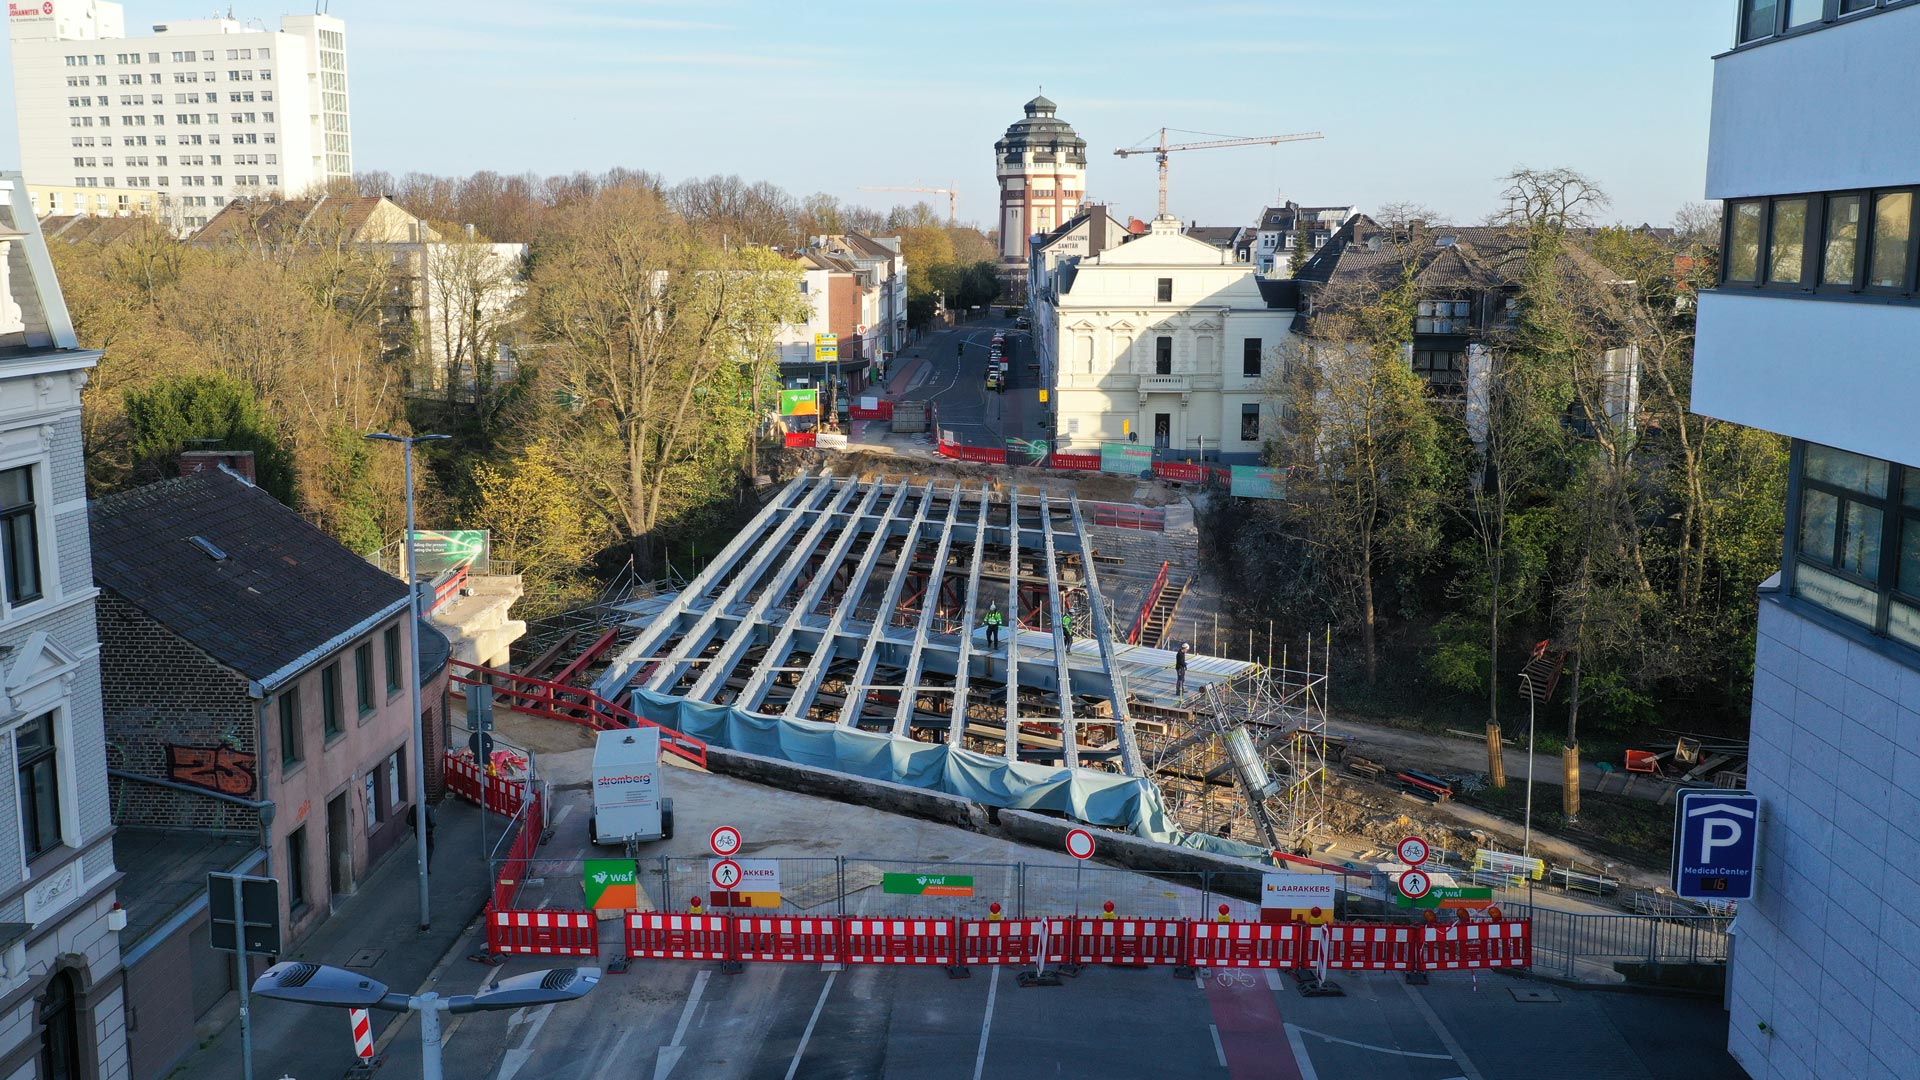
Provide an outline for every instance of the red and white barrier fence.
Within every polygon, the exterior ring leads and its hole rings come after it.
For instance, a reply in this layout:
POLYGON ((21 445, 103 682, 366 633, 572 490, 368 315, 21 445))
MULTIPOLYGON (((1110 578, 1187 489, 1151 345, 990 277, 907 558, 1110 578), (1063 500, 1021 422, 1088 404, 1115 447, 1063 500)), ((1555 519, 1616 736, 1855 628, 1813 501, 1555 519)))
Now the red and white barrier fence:
POLYGON ((510 816, 517 813, 526 798, 527 783, 489 774, 481 765, 469 757, 450 750, 445 757, 445 785, 450 792, 476 805, 481 805, 484 796, 486 808, 503 815, 510 816))
POLYGON ((741 917, 734 920, 733 959, 784 962, 840 962, 844 954, 841 939, 841 920, 833 918, 741 917))
POLYGON ((1024 964, 1036 963, 1040 959, 1055 963, 1066 962, 1072 943, 1070 920, 1041 918, 988 921, 965 920, 960 922, 960 963, 965 965, 1024 964))
POLYGON ((487 931, 489 953, 500 954, 593 956, 598 955, 598 922, 594 912, 551 910, 525 911, 495 911, 490 912, 487 931))
POLYGON ((1193 922, 1188 924, 1189 965, 1197 967, 1230 967, 1295 968, 1307 965, 1307 954, 1303 946, 1306 935, 1305 924, 1252 922, 1248 923, 1193 922))
POLYGON ((1101 963, 1127 966, 1165 964, 1179 965, 1185 962, 1185 922, 1173 919, 1121 919, 1074 919, 1074 962, 1084 964, 1101 963))
POLYGON ((723 960, 731 960, 732 919, 726 916, 656 913, 629 913, 627 924, 627 953, 631 958, 723 960))
POLYGON ((853 918, 844 920, 847 962, 854 963, 951 965, 955 962, 956 946, 953 919, 879 919, 853 918))
POLYGON ((1424 967, 1429 970, 1451 970, 1510 967, 1522 968, 1531 966, 1530 924, 1524 920, 1501 921, 1424 927, 1424 967))

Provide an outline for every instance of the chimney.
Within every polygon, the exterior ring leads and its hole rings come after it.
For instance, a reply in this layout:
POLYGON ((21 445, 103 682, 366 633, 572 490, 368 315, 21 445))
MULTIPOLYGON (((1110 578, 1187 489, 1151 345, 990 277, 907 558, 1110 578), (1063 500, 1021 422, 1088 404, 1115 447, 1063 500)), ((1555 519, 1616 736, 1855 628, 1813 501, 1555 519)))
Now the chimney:
POLYGON ((178 460, 181 476, 189 476, 216 471, 223 465, 238 473, 251 483, 257 483, 253 451, 237 450, 188 450, 181 453, 178 460))

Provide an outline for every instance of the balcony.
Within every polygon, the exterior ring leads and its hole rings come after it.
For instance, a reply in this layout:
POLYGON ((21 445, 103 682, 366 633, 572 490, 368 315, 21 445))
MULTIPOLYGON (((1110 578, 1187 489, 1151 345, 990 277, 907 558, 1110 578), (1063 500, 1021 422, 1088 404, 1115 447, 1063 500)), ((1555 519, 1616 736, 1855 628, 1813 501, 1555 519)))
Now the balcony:
POLYGON ((1186 374, 1152 374, 1140 376, 1139 389, 1141 393, 1160 392, 1171 392, 1188 393, 1193 387, 1191 377, 1186 374))

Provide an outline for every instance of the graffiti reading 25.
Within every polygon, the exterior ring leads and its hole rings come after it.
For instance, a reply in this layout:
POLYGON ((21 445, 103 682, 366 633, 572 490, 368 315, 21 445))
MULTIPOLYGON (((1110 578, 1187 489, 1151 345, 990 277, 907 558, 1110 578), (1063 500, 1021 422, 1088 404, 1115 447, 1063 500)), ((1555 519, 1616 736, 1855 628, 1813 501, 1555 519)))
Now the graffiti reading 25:
POLYGON ((226 747, 194 747, 169 744, 167 748, 167 770, 169 779, 229 795, 246 797, 254 794, 256 783, 254 755, 226 747))

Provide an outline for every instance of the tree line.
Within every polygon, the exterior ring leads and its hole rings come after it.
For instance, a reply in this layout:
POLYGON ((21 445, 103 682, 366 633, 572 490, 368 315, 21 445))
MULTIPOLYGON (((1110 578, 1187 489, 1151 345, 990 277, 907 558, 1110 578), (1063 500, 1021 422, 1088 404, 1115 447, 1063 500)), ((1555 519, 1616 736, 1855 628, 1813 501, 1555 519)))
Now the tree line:
POLYGON ((899 234, 918 286, 937 290, 952 263, 993 249, 978 229, 951 228, 924 205, 879 213, 821 196, 792 200, 771 186, 721 176, 669 186, 650 173, 621 171, 540 180, 483 173, 466 178, 361 176, 360 189, 387 194, 449 238, 450 262, 424 287, 409 266, 324 224, 230 242, 187 244, 154 224, 51 247, 82 342, 106 352, 86 392, 85 426, 89 489, 98 495, 174 474, 181 450, 212 446, 253 451, 261 484, 353 550, 371 555, 402 531, 402 462, 391 449, 362 439, 368 431, 444 432, 454 440, 422 447, 417 491, 423 526, 490 529, 496 556, 522 573, 534 617, 590 600, 605 575, 628 558, 655 575, 678 553, 729 534, 753 484, 765 410, 778 398, 776 328, 808 317, 800 272, 787 256, 812 236, 855 229, 899 234), (441 312, 473 304, 482 262, 463 275, 459 241, 471 236, 529 243, 530 255, 514 272, 512 304, 496 318, 455 329, 412 322, 406 294, 420 288, 448 290, 433 307, 441 312), (469 396, 420 385, 422 335, 432 328, 453 365, 469 364, 480 385, 469 396), (501 354, 517 361, 508 371, 489 370, 501 354))
POLYGON ((1565 722, 1566 815, 1578 815, 1578 749, 1583 729, 1610 736, 1737 725, 1750 695, 1757 586, 1778 567, 1788 446, 1781 437, 1690 412, 1694 290, 1713 286, 1719 233, 1712 218, 1691 210, 1675 236, 1593 224, 1606 196, 1584 176, 1558 169, 1511 175, 1498 224, 1510 252, 1511 315, 1484 331, 1487 363, 1472 373, 1464 395, 1437 394, 1407 361, 1419 299, 1415 253, 1433 248, 1440 234, 1409 218, 1389 234, 1387 272, 1332 282, 1314 296, 1310 328, 1288 347, 1272 389, 1283 416, 1266 456, 1286 472, 1286 501, 1217 509, 1206 524, 1244 619, 1306 629, 1331 619, 1354 648, 1363 687, 1394 681, 1428 702, 1436 692, 1478 696, 1488 731, 1490 780, 1503 786, 1502 702, 1520 703, 1519 676, 1537 641, 1560 678, 1552 707, 1565 722))

